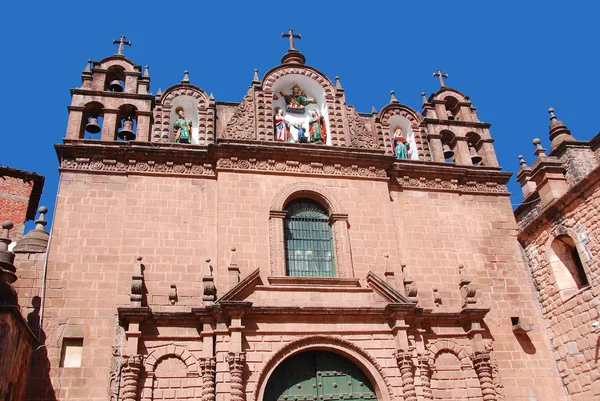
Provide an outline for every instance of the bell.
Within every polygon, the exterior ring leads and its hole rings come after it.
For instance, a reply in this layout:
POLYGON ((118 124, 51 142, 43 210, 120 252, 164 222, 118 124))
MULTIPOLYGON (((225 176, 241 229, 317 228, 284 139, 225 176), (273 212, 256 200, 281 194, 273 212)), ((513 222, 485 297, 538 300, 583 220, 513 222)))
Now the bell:
POLYGON ((482 161, 482 157, 478 155, 478 154, 474 147, 470 146, 469 145, 469 150, 471 158, 473 165, 476 165, 482 161))
POLYGON ((136 135, 133 131, 133 121, 129 118, 123 122, 123 126, 122 127, 119 131, 117 135, 121 140, 128 141, 136 139, 136 135))
POLYGON ((110 91, 117 92, 123 92, 123 87, 120 81, 118 80, 114 80, 110 82, 110 84, 108 88, 110 91))
POLYGON ((97 117, 91 117, 85 127, 86 131, 92 134, 96 134, 100 132, 101 131, 101 127, 99 126, 97 117))
POLYGON ((454 158, 454 151, 450 148, 448 144, 444 144, 443 147, 443 154, 445 159, 451 159, 453 156, 454 158))

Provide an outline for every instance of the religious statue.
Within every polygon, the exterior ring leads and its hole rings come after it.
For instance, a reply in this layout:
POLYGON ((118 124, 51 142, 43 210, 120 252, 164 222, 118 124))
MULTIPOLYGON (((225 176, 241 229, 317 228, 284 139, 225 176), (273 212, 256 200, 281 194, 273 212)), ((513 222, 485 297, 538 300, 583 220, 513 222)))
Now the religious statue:
POLYGON ((305 92, 303 92, 298 84, 295 84, 291 89, 293 94, 287 95, 284 90, 279 92, 284 98, 286 105, 286 111, 297 114, 304 114, 305 106, 309 104, 316 104, 315 99, 307 96, 305 92))
POLYGON ((394 132, 393 143, 394 152, 396 158, 401 159, 408 159, 408 151, 410 150, 410 146, 407 140, 403 136, 401 128, 397 127, 394 132))
POLYGON ((293 124, 293 128, 294 127, 297 129, 298 133, 298 142, 301 143, 307 143, 308 139, 306 135, 306 129, 303 125, 305 124, 302 122, 297 123, 299 124, 293 124))
POLYGON ((178 114, 179 118, 175 121, 173 126, 174 130, 174 139, 176 143, 184 143, 191 144, 192 120, 186 120, 184 116, 184 108, 180 106, 176 108, 176 113, 178 114))
POLYGON ((280 141, 285 141, 292 137, 290 133, 290 124, 285 118, 283 114, 283 109, 278 106, 275 110, 274 122, 275 132, 275 140, 280 141))
POLYGON ((315 142, 321 142, 326 145, 327 137, 325 121, 324 116, 320 116, 318 110, 311 110, 311 117, 309 123, 310 141, 314 143, 315 142))

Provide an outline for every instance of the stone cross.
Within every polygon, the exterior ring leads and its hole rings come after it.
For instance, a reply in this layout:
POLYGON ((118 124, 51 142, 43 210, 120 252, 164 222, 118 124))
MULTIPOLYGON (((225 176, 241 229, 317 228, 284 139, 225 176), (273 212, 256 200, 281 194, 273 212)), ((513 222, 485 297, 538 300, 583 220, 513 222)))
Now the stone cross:
POLYGON ((295 50, 294 43, 294 38, 301 39, 301 35, 299 34, 294 34, 293 32, 293 28, 289 28, 288 33, 282 33, 282 38, 289 37, 290 39, 290 49, 288 50, 295 50))
POLYGON ((113 44, 119 44, 118 52, 117 54, 119 55, 123 55, 124 47, 126 45, 131 46, 132 42, 130 41, 125 41, 126 37, 121 35, 120 40, 113 40, 113 44))
POLYGON ((433 73, 433 77, 439 77, 441 87, 444 87, 445 85, 443 80, 444 78, 448 78, 448 74, 443 74, 441 70, 439 68, 436 73, 433 73))

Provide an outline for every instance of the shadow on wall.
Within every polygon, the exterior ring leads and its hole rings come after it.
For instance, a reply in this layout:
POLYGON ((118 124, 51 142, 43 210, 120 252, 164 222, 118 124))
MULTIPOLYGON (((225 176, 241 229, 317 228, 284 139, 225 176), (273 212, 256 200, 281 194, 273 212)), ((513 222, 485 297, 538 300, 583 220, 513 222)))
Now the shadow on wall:
POLYGON ((56 395, 49 376, 50 366, 46 344, 46 337, 45 333, 40 325, 40 313, 41 299, 38 295, 32 298, 32 305, 33 311, 27 315, 27 321, 30 328, 39 340, 34 344, 27 382, 28 383, 25 398, 31 400, 31 399, 49 401, 56 401, 56 395))

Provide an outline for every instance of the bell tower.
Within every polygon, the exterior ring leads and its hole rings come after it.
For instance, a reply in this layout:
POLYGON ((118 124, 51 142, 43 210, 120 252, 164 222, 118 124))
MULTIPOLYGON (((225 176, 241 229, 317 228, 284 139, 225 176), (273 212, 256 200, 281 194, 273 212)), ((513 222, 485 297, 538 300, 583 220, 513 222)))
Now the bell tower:
POLYGON ((424 124, 427 131, 433 161, 445 162, 452 162, 458 165, 498 167, 498 163, 489 130, 491 124, 479 121, 476 110, 468 97, 457 90, 446 86, 444 80, 448 75, 439 70, 432 75, 439 78, 441 88, 427 99, 422 92, 424 124))
POLYGON ((81 87, 71 89, 72 101, 69 107, 69 119, 67 128, 66 139, 71 140, 130 141, 148 141, 150 128, 154 96, 148 92, 150 83, 149 68, 136 65, 124 56, 124 46, 131 46, 131 41, 127 41, 124 35, 119 39, 112 42, 119 45, 117 53, 98 62, 89 59, 81 77, 82 81, 81 87))

